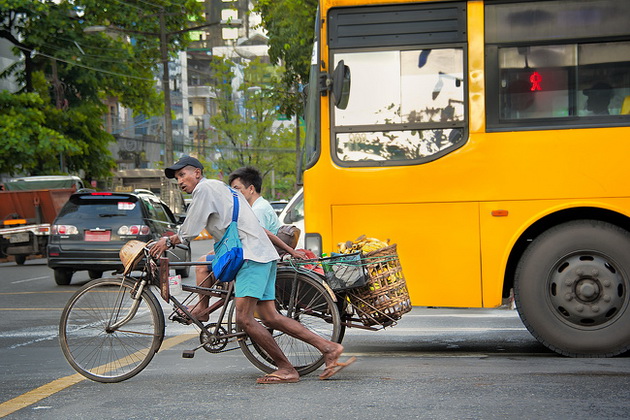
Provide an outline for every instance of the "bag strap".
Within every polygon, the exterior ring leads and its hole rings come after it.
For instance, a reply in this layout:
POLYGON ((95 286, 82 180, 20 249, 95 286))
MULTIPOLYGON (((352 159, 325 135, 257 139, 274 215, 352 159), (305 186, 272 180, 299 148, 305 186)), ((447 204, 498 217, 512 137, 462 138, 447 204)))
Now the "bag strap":
POLYGON ((232 192, 234 204, 233 209, 232 220, 233 222, 237 222, 237 220, 239 212, 239 202, 237 193, 234 189, 230 188, 231 192, 232 192))

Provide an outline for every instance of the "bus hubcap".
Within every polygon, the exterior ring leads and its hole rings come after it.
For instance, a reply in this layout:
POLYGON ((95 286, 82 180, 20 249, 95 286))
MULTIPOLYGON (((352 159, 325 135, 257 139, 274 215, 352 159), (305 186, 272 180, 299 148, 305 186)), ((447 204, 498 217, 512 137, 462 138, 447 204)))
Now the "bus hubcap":
POLYGON ((564 321, 574 325, 585 326, 597 326, 611 321, 621 312, 626 298, 626 288, 624 280, 617 269, 604 258, 596 255, 575 255, 562 260, 551 274, 549 295, 551 303, 559 315, 564 321))

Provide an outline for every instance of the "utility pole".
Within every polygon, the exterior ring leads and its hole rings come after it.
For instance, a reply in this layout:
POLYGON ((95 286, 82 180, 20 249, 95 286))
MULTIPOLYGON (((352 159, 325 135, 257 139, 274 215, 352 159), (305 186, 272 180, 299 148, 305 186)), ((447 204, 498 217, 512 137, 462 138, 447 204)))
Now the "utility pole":
POLYGON ((164 161, 165 167, 173 166, 172 165, 174 161, 173 156, 174 152, 173 143, 173 133, 172 122, 171 101, 169 63, 167 37, 164 9, 161 9, 159 13, 160 29, 160 44, 161 58, 163 65, 162 85, 164 97, 164 130, 165 152, 164 161))
MULTIPOLYGON (((160 33, 133 30, 111 26, 90 26, 84 29, 85 32, 100 32, 110 30, 123 33, 134 34, 139 34, 147 36, 159 36, 161 59, 163 66, 162 85, 164 96, 164 162, 165 166, 171 166, 174 162, 173 131, 173 126, 171 106, 170 76, 169 69, 168 41, 171 36, 225 23, 221 22, 212 22, 171 32, 167 32, 165 16, 165 11, 162 7, 157 14, 159 18, 160 28, 160 33)), ((231 23, 226 23, 228 26, 233 25, 240 25, 240 21, 235 21, 231 23)))

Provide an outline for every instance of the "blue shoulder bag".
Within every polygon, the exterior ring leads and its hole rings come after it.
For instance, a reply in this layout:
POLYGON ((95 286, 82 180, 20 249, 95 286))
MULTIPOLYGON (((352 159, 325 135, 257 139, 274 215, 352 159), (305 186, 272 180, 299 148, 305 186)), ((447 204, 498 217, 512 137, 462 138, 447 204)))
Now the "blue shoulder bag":
POLYGON ((228 282, 234 280, 237 274, 244 262, 242 244, 238 235, 237 221, 239 210, 239 203, 237 193, 231 189, 234 201, 232 220, 220 241, 214 245, 215 256, 212 262, 212 267, 215 277, 222 282, 228 282))

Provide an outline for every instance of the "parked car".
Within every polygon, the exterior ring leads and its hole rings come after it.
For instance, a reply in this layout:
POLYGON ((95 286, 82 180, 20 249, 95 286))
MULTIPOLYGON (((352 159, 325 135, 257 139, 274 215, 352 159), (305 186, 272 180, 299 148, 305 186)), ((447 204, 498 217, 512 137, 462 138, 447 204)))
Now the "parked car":
MULTIPOLYGON (((177 231, 178 222, 168 206, 152 193, 143 191, 134 193, 118 192, 84 192, 72 194, 53 222, 47 250, 48 266, 53 269, 55 282, 59 285, 69 285, 75 271, 87 270, 91 279, 100 278, 105 271, 122 271, 123 266, 119 259, 119 250, 128 241, 134 239, 146 242, 177 231)), ((191 251, 175 248, 169 258, 178 261, 191 261, 191 251)), ((182 267, 175 272, 183 277, 188 277, 190 267, 182 267)))
POLYGON ((301 188, 289 201, 283 209, 279 216, 280 222, 284 225, 293 225, 299 228, 301 232, 296 248, 304 248, 304 199, 303 188, 301 188))
POLYGON ((279 200, 275 201, 271 201, 270 203, 272 207, 275 211, 278 216, 279 216, 288 203, 288 201, 286 200, 279 200))

